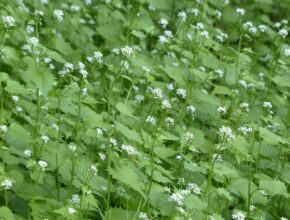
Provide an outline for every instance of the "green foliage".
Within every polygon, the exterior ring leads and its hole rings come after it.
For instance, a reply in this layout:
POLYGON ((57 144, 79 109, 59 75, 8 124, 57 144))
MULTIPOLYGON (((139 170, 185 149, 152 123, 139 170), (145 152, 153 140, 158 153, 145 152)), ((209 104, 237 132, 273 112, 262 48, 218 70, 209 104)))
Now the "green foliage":
POLYGON ((129 220, 170 219, 177 220, 278 219, 285 220, 290 217, 290 149, 289 127, 290 123, 289 85, 290 56, 289 27, 290 1, 258 0, 251 1, 231 0, 66 0, 62 1, 42 0, 0 0, 0 219, 73 219, 129 220))

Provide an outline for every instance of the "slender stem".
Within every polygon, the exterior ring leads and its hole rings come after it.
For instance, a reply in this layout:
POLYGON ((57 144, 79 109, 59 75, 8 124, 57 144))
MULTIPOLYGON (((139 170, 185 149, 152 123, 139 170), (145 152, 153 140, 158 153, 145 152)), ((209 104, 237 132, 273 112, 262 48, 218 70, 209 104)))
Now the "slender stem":
POLYGON ((239 60, 241 49, 243 36, 243 32, 242 32, 239 39, 238 50, 238 52, 236 60, 235 69, 236 67, 235 78, 235 83, 237 84, 239 76, 239 60))
POLYGON ((58 156, 59 149, 61 130, 60 131, 61 123, 61 82, 60 84, 60 88, 59 88, 57 100, 58 100, 58 130, 57 139, 56 148, 57 148, 55 156, 56 168, 56 172, 57 190, 57 198, 59 201, 60 197, 60 183, 61 185, 59 170, 59 154, 58 156))
POLYGON ((0 109, 0 123, 4 122, 3 121, 3 113, 4 99, 4 94, 3 96, 4 91, 2 86, 2 82, 0 82, 0 90, 1 94, 0 109))
MULTIPOLYGON (((39 90, 37 87, 36 92, 36 115, 35 128, 34 135, 36 139, 39 138, 40 134, 39 135, 40 131, 40 101, 39 94, 39 90)), ((40 150, 36 148, 38 148, 36 142, 34 145, 33 155, 34 153, 34 158, 37 160, 40 155, 38 155, 39 151, 40 150)))

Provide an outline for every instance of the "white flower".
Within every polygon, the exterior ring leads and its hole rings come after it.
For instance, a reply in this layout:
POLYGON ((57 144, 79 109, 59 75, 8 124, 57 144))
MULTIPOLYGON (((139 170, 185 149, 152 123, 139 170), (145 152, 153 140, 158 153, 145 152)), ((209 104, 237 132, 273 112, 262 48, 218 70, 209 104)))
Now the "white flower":
POLYGON ((272 107, 272 106, 271 102, 266 101, 263 103, 263 107, 269 109, 273 108, 272 107))
POLYGON ((220 20, 222 15, 222 12, 218 10, 215 11, 215 16, 216 16, 218 20, 220 20))
POLYGON ((94 175, 96 175, 98 171, 97 167, 93 164, 90 166, 90 168, 94 175))
POLYGON ((156 121, 154 117, 153 116, 149 116, 146 118, 146 122, 151 124, 154 125, 156 124, 156 121))
POLYGON ((23 110, 23 108, 19 106, 16 106, 16 111, 18 112, 22 112, 23 110))
POLYGON ((75 194, 73 194, 71 199, 71 203, 74 205, 78 206, 80 203, 80 199, 79 195, 75 194))
POLYGON ((94 58, 90 56, 89 56, 85 58, 88 60, 86 61, 90 61, 88 62, 92 63, 94 58))
POLYGON ((259 191, 262 195, 267 196, 268 194, 263 190, 259 190, 259 191))
POLYGON ((102 58, 103 60, 103 54, 99 51, 95 51, 93 57, 94 55, 94 57, 97 61, 97 62, 101 64, 103 62, 102 58))
POLYGON ((239 126, 238 131, 241 131, 244 135, 248 135, 246 134, 250 133, 248 134, 252 133, 252 128, 247 127, 243 126, 244 127, 240 127, 239 126))
POLYGON ((258 27, 261 32, 265 32, 267 30, 267 26, 262 24, 263 25, 259 25, 258 27))
POLYGON ((185 90, 181 88, 179 88, 179 90, 178 88, 176 92, 177 96, 178 96, 183 99, 187 98, 186 97, 186 90, 185 90))
POLYGON ((163 102, 162 100, 162 104, 161 108, 165 110, 170 110, 171 109, 171 105, 169 101, 168 100, 164 100, 163 102))
POLYGON ((144 101, 144 96, 142 95, 136 95, 135 97, 135 101, 139 103, 142 103, 140 102, 144 101))
POLYGON ((168 21, 166 19, 162 18, 161 18, 158 23, 165 29, 167 26, 168 25, 168 21))
POLYGON ((184 208, 180 207, 176 207, 178 211, 182 214, 185 214, 186 213, 184 208))
POLYGON ((286 49, 284 50, 284 54, 287 58, 288 57, 290 56, 290 49, 286 49))
POLYGON ((202 31, 201 33, 200 31, 200 36, 206 39, 210 38, 209 37, 209 35, 208 31, 202 31))
POLYGON ((245 111, 249 111, 249 104, 244 102, 245 103, 241 103, 240 106, 240 108, 244 109, 245 111))
POLYGON ((170 91, 173 91, 174 89, 174 85, 171 83, 167 85, 167 89, 170 91))
POLYGON ((49 2, 49 0, 41 0, 41 3, 44 4, 48 4, 49 2))
POLYGON ((47 57, 43 59, 44 61, 44 63, 48 64, 52 62, 52 59, 49 57, 47 57))
POLYGON ((32 155, 32 151, 28 149, 24 150, 24 156, 28 158, 30 158, 32 155))
POLYGON ((232 139, 235 139, 235 137, 231 128, 230 127, 222 126, 219 130, 219 132, 221 135, 226 137, 228 141, 232 139))
POLYGON ((198 16, 199 14, 199 10, 195 8, 190 9, 188 12, 194 14, 194 16, 198 16))
POLYGON ((47 163, 47 162, 43 160, 39 160, 38 163, 39 167, 44 171, 48 164, 47 163))
POLYGON ((282 38, 286 38, 288 35, 288 31, 286 29, 282 28, 283 29, 280 29, 278 33, 282 38))
POLYGON ((176 202, 177 204, 181 206, 182 205, 183 205, 184 196, 179 192, 175 192, 177 193, 173 193, 169 198, 169 200, 176 202))
POLYGON ((214 153, 212 156, 212 161, 217 161, 221 162, 223 159, 221 155, 214 153))
POLYGON ((234 212, 236 213, 232 214, 232 218, 235 220, 245 220, 245 215, 241 212, 234 212))
POLYGON ((134 50, 130 47, 126 45, 126 46, 120 49, 122 54, 125 55, 129 56, 133 54, 134 50))
POLYGON ((245 15, 245 10, 242 8, 237 8, 236 11, 237 14, 243 16, 245 15))
POLYGON ((140 212, 139 217, 139 219, 144 220, 149 220, 148 215, 145 213, 144 212, 140 212))
POLYGON ((70 8, 72 12, 79 12, 80 11, 80 7, 76 5, 71 5, 71 7, 70 8))
POLYGON ((193 183, 189 183, 187 188, 189 188, 187 189, 191 191, 195 194, 200 195, 201 194, 201 190, 199 186, 197 184, 193 183))
POLYGON ((5 125, 0 125, 0 130, 4 133, 6 133, 8 130, 7 126, 5 125))
POLYGON ((187 143, 193 139, 194 139, 194 135, 192 133, 188 132, 186 132, 183 136, 184 141, 187 143))
POLYGON ((35 47, 39 46, 39 40, 35 37, 30 37, 28 40, 28 44, 33 47, 35 47))
POLYGON ((289 219, 285 217, 281 217, 280 220, 287 220, 289 219))
POLYGON ((19 97, 17 96, 12 96, 12 100, 16 103, 19 101, 19 97))
POLYGON ((121 147, 122 150, 126 152, 127 152, 127 154, 134 156, 140 155, 139 153, 133 146, 129 145, 122 144, 121 147))
POLYGON ((178 160, 182 160, 184 158, 180 155, 177 155, 176 158, 178 160))
POLYGON ((45 135, 43 135, 42 134, 41 139, 44 143, 47 143, 49 141, 49 137, 45 135))
POLYGON ((159 88, 153 88, 155 89, 151 89, 153 90, 151 91, 153 95, 154 99, 159 99, 163 98, 163 91, 159 88))
POLYGON ((224 73, 221 69, 217 69, 216 71, 215 69, 215 73, 220 77, 221 77, 225 74, 224 73))
POLYGON ((44 17, 44 13, 42 11, 36 10, 34 11, 34 15, 42 17, 43 15, 44 17))
POLYGON ((117 140, 111 137, 110 140, 110 144, 114 146, 117 146, 117 140))
POLYGON ((5 190, 7 190, 11 189, 13 185, 11 180, 10 179, 6 179, 1 182, 1 186, 3 186, 5 190))
POLYGON ((228 35, 224 33, 221 33, 216 36, 216 37, 218 41, 222 43, 227 39, 228 39, 228 35))
POLYGON ((129 61, 123 60, 121 62, 121 66, 123 69, 128 70, 130 66, 128 62, 129 61))
POLYGON ((64 21, 63 20, 63 18, 64 14, 62 10, 57 9, 53 11, 53 15, 56 20, 60 22, 64 21))
POLYGON ((74 152, 78 149, 77 148, 74 144, 70 144, 68 147, 69 150, 73 152, 74 152))
POLYGON ((103 132, 101 128, 97 128, 96 131, 96 132, 98 136, 102 136, 103 134, 103 132))
POLYGON ((167 117, 165 120, 165 122, 167 126, 172 125, 174 125, 174 119, 170 117, 167 117))
POLYGON ((75 214, 76 212, 76 210, 74 208, 70 207, 66 210, 68 210, 68 214, 71 215, 75 214))
POLYGON ((102 161, 104 161, 106 159, 106 155, 102 153, 99 153, 99 156, 102 161))
POLYGON ((142 65, 142 69, 145 73, 149 73, 150 72, 150 68, 144 65, 142 65))
POLYGON ((177 16, 181 19, 182 22, 185 22, 187 18, 187 16, 186 12, 182 11, 180 12, 179 12, 177 16))
POLYGON ((201 30, 204 29, 204 24, 199 22, 195 25, 195 27, 197 30, 201 30))
POLYGON ((31 25, 27 25, 26 30, 27 33, 29 34, 34 33, 34 27, 31 25))
POLYGON ((164 34, 167 38, 172 38, 173 36, 172 32, 170 30, 166 30, 165 29, 164 34))
POLYGON ((194 114, 196 112, 196 108, 194 106, 190 105, 188 106, 187 107, 187 111, 188 111, 192 114, 194 114))
POLYGON ((59 126, 57 124, 53 123, 52 125, 53 126, 51 127, 57 131, 59 130, 59 126))
POLYGON ((160 35, 159 38, 159 42, 162 44, 169 42, 168 41, 167 37, 163 35, 160 35))
POLYGON ((248 85, 246 81, 244 80, 239 80, 239 84, 246 89, 248 88, 248 85))
POLYGON ((11 16, 2 16, 2 18, 5 28, 10 28, 14 26, 15 25, 15 21, 13 17, 11 16))
POLYGON ((87 88, 83 88, 82 90, 82 94, 83 96, 87 96, 88 94, 88 89, 87 88))
POLYGON ((217 111, 222 114, 226 114, 227 112, 227 111, 226 107, 223 107, 221 106, 217 108, 217 111))
POLYGON ((251 206, 249 208, 251 212, 252 212, 257 208, 253 205, 249 205, 251 206))

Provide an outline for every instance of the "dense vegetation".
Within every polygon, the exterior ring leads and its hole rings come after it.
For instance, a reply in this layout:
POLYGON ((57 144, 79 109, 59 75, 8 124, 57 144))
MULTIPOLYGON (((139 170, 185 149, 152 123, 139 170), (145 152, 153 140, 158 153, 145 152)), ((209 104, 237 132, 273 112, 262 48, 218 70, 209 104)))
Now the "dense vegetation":
POLYGON ((288 0, 86 0, 0 0, 0 170, 0 218, 9 220, 18 219, 68 219, 147 220, 152 219, 203 220, 235 219, 286 220, 290 215, 290 132, 290 61, 289 26, 290 4, 288 0))

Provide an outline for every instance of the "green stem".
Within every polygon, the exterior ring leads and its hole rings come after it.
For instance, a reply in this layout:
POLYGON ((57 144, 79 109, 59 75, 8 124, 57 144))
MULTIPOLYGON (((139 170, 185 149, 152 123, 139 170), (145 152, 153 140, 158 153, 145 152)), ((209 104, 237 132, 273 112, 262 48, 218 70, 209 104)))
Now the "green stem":
POLYGON ((0 123, 4 122, 3 121, 3 111, 4 101, 4 97, 3 93, 4 93, 2 85, 2 82, 0 82, 0 90, 1 94, 0 109, 0 123))
MULTIPOLYGON (((36 139, 38 139, 40 135, 40 101, 39 94, 39 90, 37 87, 36 92, 36 115, 35 128, 34 135, 36 139)), ((39 149, 36 148, 38 148, 36 142, 34 145, 34 148, 33 152, 35 160, 37 160, 40 155, 38 155, 39 149)))
POLYGON ((243 32, 242 32, 239 39, 238 50, 238 52, 236 60, 235 69, 236 69, 235 74, 235 81, 236 85, 238 83, 239 75, 239 60, 241 49, 242 44, 243 32))
POLYGON ((60 136, 61 118, 61 88, 59 88, 58 97, 57 96, 58 102, 58 132, 57 136, 56 151, 55 157, 56 167, 56 172, 57 190, 57 198, 59 201, 60 197, 60 186, 61 184, 59 170, 59 156, 58 156, 60 140, 60 136))

